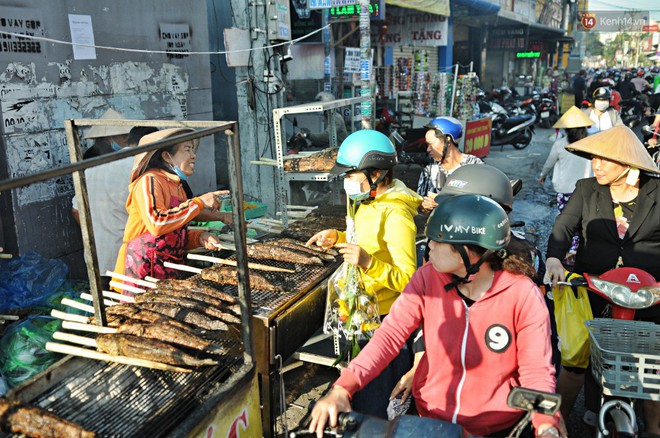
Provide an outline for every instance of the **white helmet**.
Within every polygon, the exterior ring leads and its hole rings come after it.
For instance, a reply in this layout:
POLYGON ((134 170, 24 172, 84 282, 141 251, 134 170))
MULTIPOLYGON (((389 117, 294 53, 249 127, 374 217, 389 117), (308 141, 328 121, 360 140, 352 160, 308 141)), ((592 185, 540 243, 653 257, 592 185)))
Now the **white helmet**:
POLYGON ((323 91, 318 93, 315 97, 315 101, 327 102, 330 101, 335 100, 335 96, 331 93, 323 91))

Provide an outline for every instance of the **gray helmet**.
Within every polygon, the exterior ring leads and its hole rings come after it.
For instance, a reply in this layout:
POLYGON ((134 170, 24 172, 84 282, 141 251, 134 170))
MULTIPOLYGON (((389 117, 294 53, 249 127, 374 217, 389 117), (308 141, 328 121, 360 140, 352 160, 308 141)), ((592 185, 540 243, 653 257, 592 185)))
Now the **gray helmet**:
POLYGON ((485 196, 494 200, 508 212, 512 211, 513 197, 513 190, 509 178, 500 170, 492 166, 484 164, 470 164, 458 168, 447 179, 439 195, 452 195, 473 194, 485 196))
POLYGON ((459 245, 476 245, 489 250, 496 251, 505 247, 510 239, 510 229, 508 217, 505 211, 492 199, 482 196, 469 194, 445 198, 433 211, 427 222, 425 233, 426 237, 437 242, 459 245))

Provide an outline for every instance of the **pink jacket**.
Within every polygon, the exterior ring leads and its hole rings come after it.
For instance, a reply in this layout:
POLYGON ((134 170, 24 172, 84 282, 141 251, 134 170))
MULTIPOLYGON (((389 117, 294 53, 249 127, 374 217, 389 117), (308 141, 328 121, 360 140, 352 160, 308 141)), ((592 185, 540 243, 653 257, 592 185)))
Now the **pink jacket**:
MULTIPOLYGON (((344 388, 352 395, 376 376, 397 354, 414 329, 422 325, 427 352, 421 361, 413 381, 413 393, 420 416, 436 418, 462 425, 472 435, 485 436, 512 426, 521 418, 521 411, 509 408, 506 401, 512 387, 517 386, 548 392, 555 392, 554 369, 551 362, 550 328, 549 313, 539 289, 529 278, 504 271, 496 272, 491 289, 478 301, 468 308, 455 289, 446 292, 443 286, 451 281, 450 275, 438 273, 429 262, 418 270, 392 307, 389 315, 360 354, 349 364, 335 384, 344 388)), ((535 413, 533 420, 535 426, 547 422, 557 426, 560 418, 558 412, 555 418, 535 413)))

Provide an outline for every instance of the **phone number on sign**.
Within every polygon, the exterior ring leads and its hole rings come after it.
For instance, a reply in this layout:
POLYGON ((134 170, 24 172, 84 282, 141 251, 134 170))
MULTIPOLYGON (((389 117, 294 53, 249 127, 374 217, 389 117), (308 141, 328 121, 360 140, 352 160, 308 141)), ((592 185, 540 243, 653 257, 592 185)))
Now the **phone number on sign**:
POLYGON ((41 46, 39 42, 27 41, 3 41, 0 45, 0 52, 28 53, 41 53, 41 46))

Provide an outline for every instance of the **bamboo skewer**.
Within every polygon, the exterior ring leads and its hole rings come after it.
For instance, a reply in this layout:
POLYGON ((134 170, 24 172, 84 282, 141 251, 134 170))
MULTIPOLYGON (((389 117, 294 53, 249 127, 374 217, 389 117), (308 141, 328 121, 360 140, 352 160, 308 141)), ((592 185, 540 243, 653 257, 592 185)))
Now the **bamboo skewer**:
POLYGON ((126 291, 134 293, 144 293, 145 291, 146 290, 142 289, 122 283, 114 281, 110 281, 109 285, 118 289, 126 290, 126 291))
MULTIPOLYGON (((105 275, 111 276, 111 277, 130 282, 135 284, 141 286, 152 288, 156 288, 154 282, 147 281, 133 278, 125 275, 116 273, 111 271, 106 271, 105 275)), ((151 277, 146 277, 149 278, 151 277)))
POLYGON ((158 281, 160 281, 159 279, 148 276, 146 276, 145 279, 146 281, 151 282, 154 284, 154 288, 158 281))
MULTIPOLYGON (((223 264, 236 267, 238 263, 235 261, 219 258, 208 256, 193 254, 189 254, 186 256, 190 259, 195 260, 208 261, 214 263, 223 264)), ((293 273, 297 272, 294 270, 277 267, 270 266, 257 263, 248 262, 248 268, 251 269, 267 271, 276 272, 293 273)))
POLYGON ((64 305, 91 313, 95 313, 94 307, 77 301, 66 298, 61 299, 61 304, 64 305))
POLYGON ((103 290, 102 294, 104 297, 113 299, 126 302, 134 302, 134 298, 132 296, 124 295, 115 292, 107 291, 103 290))
POLYGON ((197 274, 201 273, 202 269, 199 268, 195 268, 190 266, 172 263, 168 262, 164 262, 164 266, 169 268, 190 272, 197 274))
POLYGON ((53 339, 87 346, 97 348, 98 345, 95 339, 89 337, 72 334, 59 331, 55 331, 53 334, 53 339))
POLYGON ((71 321, 81 323, 89 323, 90 318, 82 315, 67 313, 55 309, 51 309, 51 316, 60 319, 67 321, 71 321))
POLYGON ((99 352, 85 348, 52 342, 46 342, 46 350, 67 354, 93 359, 102 360, 130 365, 177 372, 184 372, 188 373, 192 370, 148 360, 131 358, 123 356, 115 356, 108 354, 99 352))
POLYGON ((109 334, 116 333, 116 329, 114 328, 82 323, 73 321, 62 321, 62 328, 81 331, 90 332, 101 334, 109 334))
POLYGON ((217 248, 225 250, 236 251, 236 249, 234 245, 229 243, 221 242, 220 243, 216 243, 213 245, 217 248))
POLYGON ((19 319, 20 318, 16 315, 0 315, 0 321, 15 321, 19 319))
MULTIPOLYGON (((83 299, 87 301, 94 302, 94 299, 92 295, 87 293, 83 293, 79 296, 83 299)), ((121 304, 118 302, 104 299, 103 301, 106 306, 111 306, 121 304)))

